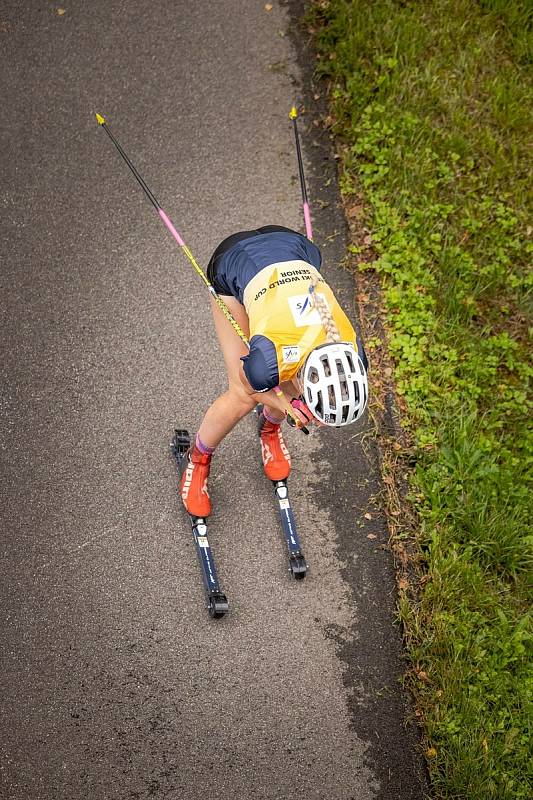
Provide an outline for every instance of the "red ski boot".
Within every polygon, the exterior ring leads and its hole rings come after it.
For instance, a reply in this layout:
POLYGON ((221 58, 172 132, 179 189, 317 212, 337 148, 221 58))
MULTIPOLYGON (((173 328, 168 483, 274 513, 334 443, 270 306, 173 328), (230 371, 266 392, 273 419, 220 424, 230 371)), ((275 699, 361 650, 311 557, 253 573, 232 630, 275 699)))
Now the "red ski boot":
POLYGON ((204 454, 195 446, 191 446, 182 459, 180 470, 180 492, 182 500, 188 513, 193 516, 204 518, 209 516, 211 512, 211 503, 207 487, 207 481, 209 474, 212 454, 204 454))
POLYGON ((261 441, 262 457, 265 474, 270 480, 275 481, 284 480, 289 476, 291 468, 291 461, 290 456, 282 436, 280 423, 274 423, 265 418, 263 410, 259 415, 258 429, 261 441))

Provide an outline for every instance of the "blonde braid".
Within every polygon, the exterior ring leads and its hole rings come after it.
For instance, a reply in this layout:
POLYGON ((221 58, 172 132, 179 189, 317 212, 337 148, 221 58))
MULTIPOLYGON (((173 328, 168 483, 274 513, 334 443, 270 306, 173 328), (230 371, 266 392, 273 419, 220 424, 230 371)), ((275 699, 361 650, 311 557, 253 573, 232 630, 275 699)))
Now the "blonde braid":
POLYGON ((310 284, 309 291, 313 307, 317 310, 320 317, 321 323, 326 333, 327 338, 327 342, 332 342, 337 343, 341 341, 341 337, 330 310, 324 298, 316 293, 316 288, 319 278, 315 278, 310 284))

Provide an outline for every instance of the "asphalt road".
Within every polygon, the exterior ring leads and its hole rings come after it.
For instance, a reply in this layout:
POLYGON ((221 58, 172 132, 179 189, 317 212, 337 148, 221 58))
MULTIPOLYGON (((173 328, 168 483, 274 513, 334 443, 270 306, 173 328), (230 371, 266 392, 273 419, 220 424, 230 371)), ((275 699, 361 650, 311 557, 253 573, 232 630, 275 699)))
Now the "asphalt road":
MULTIPOLYGON (((264 478, 252 419, 244 420, 218 450, 213 472, 211 540, 232 612, 220 622, 207 618, 192 539, 175 494, 175 474, 167 446, 175 425, 196 429, 204 411, 225 385, 205 289, 172 241, 93 117, 102 112, 202 264, 220 240, 233 231, 272 222, 302 229, 291 129, 287 114, 293 95, 305 93, 312 55, 293 32, 298 7, 243 0, 156 2, 100 0, 55 3, 4 1, 0 8, 1 141, 1 450, 2 464, 0 797, 14 800, 165 798, 372 800, 423 798, 425 780, 406 698, 400 688, 400 635, 394 624, 394 582, 384 523, 371 501, 378 492, 376 451, 368 431, 325 431, 306 438, 289 430, 287 436, 293 456, 292 496, 311 571, 303 583, 290 582, 271 489, 264 478)), ((323 245, 327 274, 350 314, 355 316, 353 278, 338 268, 345 242, 330 150, 309 117, 302 128, 319 244, 323 245)))

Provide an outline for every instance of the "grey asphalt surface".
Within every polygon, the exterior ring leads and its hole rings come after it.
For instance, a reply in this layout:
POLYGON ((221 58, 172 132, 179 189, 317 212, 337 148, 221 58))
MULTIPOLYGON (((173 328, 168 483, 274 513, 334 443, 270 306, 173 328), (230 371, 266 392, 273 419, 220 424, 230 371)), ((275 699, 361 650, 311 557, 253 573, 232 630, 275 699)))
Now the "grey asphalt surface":
MULTIPOLYGON (((214 509, 209 534, 232 613, 217 622, 207 617, 192 538, 175 494, 175 470, 167 448, 174 426, 196 429, 206 408, 226 384, 203 286, 177 249, 93 117, 102 113, 198 258, 204 265, 219 240, 236 230, 272 223, 301 229, 297 174, 288 109, 294 95, 307 91, 312 56, 294 27, 299 5, 236 0, 184 2, 65 2, 62 16, 53 2, 9 2, 0 5, 1 86, 1 384, 2 464, 0 797, 14 800, 166 798, 370 800, 423 797, 426 784, 406 696, 401 691, 400 634, 394 626, 394 581, 384 522, 372 501, 379 492, 377 454, 368 429, 286 434, 295 464, 290 489, 311 572, 303 583, 290 582, 271 489, 263 475, 253 419, 244 420, 217 451, 211 484, 214 509)), ((327 275, 352 318, 355 314, 353 277, 338 268, 346 244, 329 143, 310 122, 301 121, 318 242, 323 248, 327 275)))

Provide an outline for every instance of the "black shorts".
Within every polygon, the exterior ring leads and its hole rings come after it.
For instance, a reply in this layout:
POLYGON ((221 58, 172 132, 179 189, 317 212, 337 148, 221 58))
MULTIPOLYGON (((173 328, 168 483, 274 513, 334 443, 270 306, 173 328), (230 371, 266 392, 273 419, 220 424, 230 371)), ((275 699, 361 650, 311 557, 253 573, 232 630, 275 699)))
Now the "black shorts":
POLYGON ((281 226, 269 225, 271 226, 264 226, 254 230, 242 231, 231 235, 223 240, 217 247, 212 255, 207 267, 207 276, 209 281, 214 287, 218 294, 223 294, 228 291, 217 284, 217 268, 222 256, 236 244, 246 239, 262 234, 277 232, 282 232, 297 233, 291 229, 281 226))

